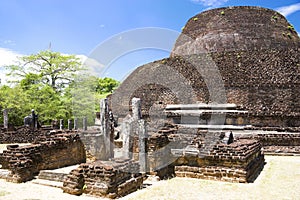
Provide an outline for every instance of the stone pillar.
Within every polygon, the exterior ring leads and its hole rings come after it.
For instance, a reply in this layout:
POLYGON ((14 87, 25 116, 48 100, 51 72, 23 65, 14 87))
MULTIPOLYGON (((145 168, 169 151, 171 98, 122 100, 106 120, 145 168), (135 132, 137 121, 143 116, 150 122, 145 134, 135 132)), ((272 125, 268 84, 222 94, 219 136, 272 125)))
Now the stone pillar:
POLYGON ((4 128, 6 128, 7 130, 8 126, 8 109, 4 109, 3 112, 3 118, 4 128))
POLYGON ((105 151, 106 159, 113 158, 114 154, 114 145, 112 127, 109 118, 109 109, 107 99, 101 99, 100 104, 100 122, 102 133, 104 137, 105 151))
POLYGON ((78 128, 78 118, 75 118, 74 121, 74 130, 77 130, 78 128))
POLYGON ((83 119, 83 130, 86 131, 87 129, 87 118, 85 116, 83 119))
POLYGON ((147 130, 146 121, 144 120, 140 120, 138 121, 138 125, 139 143, 139 159, 140 169, 140 173, 145 173, 148 171, 147 156, 147 138, 148 138, 147 134, 147 130))
POLYGON ((72 120, 70 119, 68 119, 68 130, 72 130, 72 120))
POLYGON ((128 120, 126 121, 124 121, 122 126, 123 143, 123 157, 125 158, 132 159, 133 151, 133 137, 131 136, 132 130, 132 121, 128 120))
POLYGON ((140 98, 133 98, 132 101, 132 114, 133 120, 138 120, 142 118, 141 109, 141 102, 140 98))
POLYGON ((37 121, 34 109, 32 109, 32 115, 31 113, 32 118, 32 122, 31 126, 34 130, 36 127, 36 119, 37 121))
POLYGON ((60 130, 63 130, 64 129, 63 120, 64 119, 60 119, 60 130))

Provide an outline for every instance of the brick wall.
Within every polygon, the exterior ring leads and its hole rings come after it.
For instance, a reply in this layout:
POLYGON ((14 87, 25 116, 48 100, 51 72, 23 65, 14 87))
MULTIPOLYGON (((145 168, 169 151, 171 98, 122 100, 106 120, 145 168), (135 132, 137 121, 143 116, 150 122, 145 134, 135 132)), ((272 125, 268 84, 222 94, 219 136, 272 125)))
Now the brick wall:
POLYGON ((86 157, 85 150, 84 146, 78 134, 73 132, 69 132, 67 133, 59 131, 40 138, 33 144, 24 146, 12 145, 8 145, 6 150, 0 155, 0 160, 2 167, 10 170, 11 172, 7 179, 9 181, 18 183, 27 181, 32 179, 34 175, 43 169, 53 169, 67 166, 81 163, 86 161, 86 157))
POLYGON ((292 46, 297 43, 299 43, 299 38, 296 31, 288 27, 291 26, 283 15, 273 10, 259 7, 243 6, 237 6, 235 7, 219 8, 206 11, 196 15, 188 20, 188 21, 184 27, 182 33, 176 42, 172 54, 177 53, 190 54, 194 51, 201 52, 213 52, 255 49, 271 49, 292 46), (186 38, 189 37, 196 41, 193 43, 187 44, 190 40, 186 38))
POLYGON ((261 152, 261 146, 259 142, 255 140, 239 140, 229 145, 219 143, 215 145, 209 153, 203 157, 199 157, 198 155, 193 155, 183 156, 179 157, 175 163, 174 162, 176 176, 181 177, 199 178, 224 181, 245 183, 246 182, 253 182, 259 174, 262 169, 264 165, 264 156, 261 152))
POLYGON ((97 196, 112 198, 123 196, 135 191, 141 187, 143 181, 143 177, 138 173, 139 169, 139 163, 131 160, 125 160, 117 159, 119 160, 107 161, 97 161, 93 163, 86 163, 82 164, 76 169, 71 171, 71 173, 65 178, 63 186, 63 191, 70 194, 79 195, 85 193, 90 195, 97 196))
POLYGON ((20 143, 31 143, 35 141, 39 136, 43 136, 45 133, 44 131, 40 130, 33 130, 28 127, 21 127, 19 128, 18 128, 14 131, 6 131, 4 130, 0 131, 0 144, 20 143))
MULTIPOLYGON (((215 9, 201 13, 190 19, 182 32, 197 41, 193 43, 188 43, 179 37, 175 45, 175 49, 170 57, 141 66, 128 76, 110 98, 111 106, 114 112, 122 118, 130 111, 130 101, 133 96, 141 99, 143 114, 146 118, 152 106, 156 104, 166 105, 180 103, 184 104, 201 102, 206 103, 212 100, 205 81, 214 80, 216 73, 211 72, 209 66, 216 66, 221 76, 224 86, 228 103, 233 103, 244 110, 249 111, 249 123, 255 126, 299 127, 300 103, 298 96, 300 96, 300 82, 298 76, 300 61, 300 40, 296 32, 290 28, 291 26, 281 14, 268 9, 246 6, 215 9), (186 51, 188 56, 182 57, 174 54, 177 52, 186 51)), ((216 95, 223 94, 216 90, 216 95)))
POLYGON ((239 135, 238 133, 237 137, 242 138, 254 139, 259 140, 263 147, 263 151, 266 153, 271 154, 282 155, 280 154, 287 155, 300 154, 300 133, 298 132, 299 133, 275 132, 255 133, 255 131, 252 132, 254 133, 243 135, 244 134, 239 135))
POLYGON ((260 142, 252 138, 242 139, 237 139, 232 143, 228 145, 221 142, 221 141, 225 134, 221 132, 211 132, 177 127, 173 127, 165 128, 154 134, 151 134, 148 139, 148 161, 150 173, 158 176, 161 178, 167 177, 173 174, 180 177, 202 178, 207 179, 220 180, 234 182, 253 182, 261 171, 264 165, 264 156, 261 151, 262 146, 260 142))

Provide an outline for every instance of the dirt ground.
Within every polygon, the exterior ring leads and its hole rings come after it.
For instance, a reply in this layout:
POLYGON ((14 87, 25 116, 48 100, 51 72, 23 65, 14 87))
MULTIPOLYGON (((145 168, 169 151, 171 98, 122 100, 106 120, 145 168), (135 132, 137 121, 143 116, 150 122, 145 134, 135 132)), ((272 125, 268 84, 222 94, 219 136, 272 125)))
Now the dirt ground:
MULTIPOLYGON (((300 199, 300 156, 266 156, 266 164, 262 172, 255 182, 247 184, 231 183, 196 179, 178 178, 156 182, 149 186, 120 199, 123 200, 138 200, 142 199, 147 200, 151 199, 158 200, 187 200, 210 199, 265 199, 300 199)), ((63 193, 62 189, 38 185, 31 182, 20 184, 9 183, 2 180, 0 180, 0 200, 55 200, 59 199, 70 200, 87 200, 102 199, 83 195, 81 196, 75 196, 63 193)))

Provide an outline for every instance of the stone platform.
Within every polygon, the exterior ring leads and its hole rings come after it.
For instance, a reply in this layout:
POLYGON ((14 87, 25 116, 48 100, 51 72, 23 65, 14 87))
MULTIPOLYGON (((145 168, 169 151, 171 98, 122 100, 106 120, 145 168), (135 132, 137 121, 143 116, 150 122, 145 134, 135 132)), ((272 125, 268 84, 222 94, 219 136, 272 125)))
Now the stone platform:
POLYGON ((143 177, 139 172, 139 163, 128 159, 116 159, 111 161, 97 161, 93 163, 85 163, 81 164, 78 168, 72 170, 68 176, 64 180, 63 187, 63 191, 70 194, 76 195, 80 195, 84 193, 89 195, 112 198, 115 198, 123 196, 135 191, 141 187, 143 182, 143 177))

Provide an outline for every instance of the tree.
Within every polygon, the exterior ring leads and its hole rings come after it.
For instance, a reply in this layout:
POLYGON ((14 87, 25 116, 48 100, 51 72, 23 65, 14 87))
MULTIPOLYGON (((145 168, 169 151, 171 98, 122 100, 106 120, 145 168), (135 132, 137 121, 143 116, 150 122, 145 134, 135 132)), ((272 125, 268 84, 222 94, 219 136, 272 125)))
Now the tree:
POLYGON ((119 85, 119 82, 117 80, 110 78, 106 77, 104 78, 100 78, 98 79, 98 83, 96 89, 96 91, 100 94, 112 93, 119 85))
POLYGON ((36 54, 33 54, 29 56, 25 56, 21 57, 19 63, 16 65, 6 66, 10 71, 8 75, 12 76, 19 77, 23 79, 27 77, 27 80, 29 80, 29 76, 35 75, 35 78, 38 78, 41 83, 51 86, 55 91, 62 91, 67 85, 73 81, 75 76, 77 75, 80 70, 84 70, 78 57, 77 59, 74 55, 64 55, 58 52, 53 52, 49 50, 45 50, 47 51, 42 51, 36 54))
MULTIPOLYGON (((18 77, 16 83, 12 87, 6 86, 0 87, 0 109, 10 109, 9 116, 10 123, 16 126, 23 124, 23 118, 31 113, 31 109, 35 109, 39 117, 39 121, 43 124, 49 124, 54 119, 62 119, 66 120, 75 117, 81 118, 86 116, 91 124, 95 117, 95 113, 99 108, 99 97, 111 93, 120 83, 112 78, 100 78, 93 76, 82 67, 78 59, 72 55, 63 55, 57 52, 47 51, 42 51, 38 53, 28 56, 21 57, 18 65, 8 66, 10 76, 18 77)), ((0 114, 0 121, 2 120, 0 114)))
MULTIPOLYGON (((28 107, 29 102, 26 95, 24 95, 22 88, 18 85, 12 88, 8 86, 2 86, 0 89, 0 105, 1 111, 4 109, 8 109, 9 113, 9 123, 15 125, 19 125, 23 124, 23 118, 27 115, 24 113, 30 114, 30 110, 28 107)), ((3 121, 3 117, 1 113, 0 118, 1 124, 3 121)))

